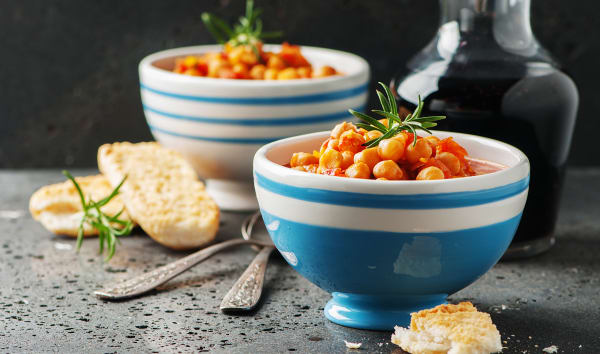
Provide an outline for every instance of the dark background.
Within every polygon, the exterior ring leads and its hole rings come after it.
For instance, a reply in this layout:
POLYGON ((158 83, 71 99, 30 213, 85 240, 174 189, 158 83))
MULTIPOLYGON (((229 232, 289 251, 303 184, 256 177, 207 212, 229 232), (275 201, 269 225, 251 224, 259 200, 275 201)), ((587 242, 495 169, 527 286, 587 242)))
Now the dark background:
MULTIPOLYGON (((0 168, 16 168, 74 166, 95 166, 96 148, 103 143, 122 140, 139 141, 152 139, 143 117, 139 96, 137 64, 146 55, 168 48, 214 42, 199 20, 202 11, 211 11, 231 20, 243 12, 245 0, 197 1, 134 0, 122 1, 94 1, 22 0, 2 1, 0 12, 0 168)), ((373 81, 388 81, 399 68, 434 36, 438 26, 438 2, 433 0, 256 0, 265 11, 266 30, 283 29, 287 40, 293 43, 326 47, 353 52, 366 58, 372 66, 373 81)), ((539 41, 563 63, 579 87, 581 101, 570 160, 571 165, 600 165, 597 134, 600 129, 600 88, 596 81, 600 78, 600 21, 598 15, 600 3, 595 0, 532 0, 532 24, 539 41)))

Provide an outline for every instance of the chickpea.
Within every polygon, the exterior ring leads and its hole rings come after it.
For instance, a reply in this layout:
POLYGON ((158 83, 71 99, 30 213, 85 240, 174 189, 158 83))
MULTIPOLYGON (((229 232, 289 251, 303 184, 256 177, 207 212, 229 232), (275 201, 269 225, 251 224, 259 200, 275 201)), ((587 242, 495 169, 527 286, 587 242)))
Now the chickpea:
POLYGON ((376 139, 382 136, 384 134, 377 130, 371 130, 373 131, 368 131, 365 135, 365 140, 368 141, 376 139))
POLYGON ((232 69, 235 74, 239 75, 240 78, 245 78, 243 79, 249 78, 249 72, 248 67, 244 64, 242 63, 238 63, 240 64, 235 64, 232 69))
POLYGON ((358 152, 362 149, 362 145, 365 141, 364 137, 358 133, 352 130, 348 130, 341 134, 339 140, 339 144, 338 146, 340 151, 350 151, 354 153, 358 152))
POLYGON ((405 147, 403 142, 397 139, 385 139, 380 141, 378 147, 378 154, 382 160, 388 160, 397 161, 401 159, 404 155, 404 151, 405 147))
POLYGON ((264 65, 260 64, 256 65, 251 68, 249 74, 251 78, 256 80, 260 80, 264 79, 265 75, 266 68, 264 65))
POLYGON ((319 168, 326 169, 333 169, 340 168, 342 163, 343 158, 341 153, 339 151, 331 149, 327 149, 324 153, 319 160, 319 168))
POLYGON ((459 159, 453 154, 449 152, 442 152, 436 156, 437 159, 441 161, 444 165, 446 165, 451 172, 455 175, 459 173, 461 168, 461 164, 459 159))
POLYGON ((271 68, 267 68, 265 71, 264 75, 264 79, 267 80, 277 80, 277 78, 279 70, 271 68))
POLYGON ((362 162, 358 162, 351 165, 346 169, 345 174, 347 177, 352 178, 369 179, 371 175, 370 169, 369 168, 366 164, 362 162))
POLYGON ((188 69, 183 72, 184 75, 197 76, 201 76, 201 74, 197 69, 192 67, 188 69))
POLYGON ((444 175, 443 171, 439 168, 434 166, 430 166, 421 170, 418 174, 416 178, 416 180, 435 180, 444 179, 444 175))
POLYGON ((391 138, 400 141, 406 146, 407 139, 408 139, 407 135, 403 132, 401 132, 401 133, 394 136, 391 138))
POLYGON ((335 69, 333 67, 325 65, 319 68, 313 72, 313 77, 318 78, 319 78, 336 75, 337 73, 335 69))
POLYGON ((322 155, 328 147, 331 140, 331 138, 327 138, 321 145, 319 153, 319 157, 322 156, 322 155))
POLYGON ((373 148, 368 148, 354 155, 354 163, 357 163, 361 162, 366 164, 369 168, 369 169, 373 169, 374 166, 381 161, 381 160, 377 151, 377 147, 371 147, 373 148))
POLYGON ((429 158, 432 154, 432 149, 430 144, 426 140, 422 139, 418 139, 416 142, 416 145, 410 144, 406 147, 406 151, 405 154, 408 162, 413 163, 417 162, 421 158, 429 158))
POLYGON ((230 67, 229 63, 225 60, 219 57, 215 57, 215 58, 209 60, 208 63, 208 76, 211 77, 219 77, 219 73, 222 69, 230 67))
POLYGON ((242 55, 240 59, 241 59, 241 63, 252 66, 258 63, 258 58, 252 49, 246 49, 244 53, 242 55))
POLYGON ((312 73, 312 68, 310 67, 300 67, 296 69, 298 74, 301 78, 310 78, 312 73))
POLYGON ((389 180, 399 180, 404 179, 404 172, 395 162, 391 160, 385 160, 376 164, 373 169, 373 173, 376 178, 385 178, 389 180))
POLYGON ((267 62, 267 67, 272 69, 281 70, 285 69, 286 65, 282 58, 278 55, 275 54, 270 56, 267 62))
POLYGON ((342 162, 341 167, 342 169, 346 169, 351 165, 354 163, 354 153, 350 151, 342 151, 342 162))
POLYGON ((279 80, 284 80, 299 79, 300 77, 297 72, 295 68, 290 67, 282 70, 278 73, 277 78, 279 80))
POLYGON ((237 47, 233 47, 227 52, 228 54, 228 58, 231 63, 234 64, 242 63, 242 56, 244 55, 245 49, 243 46, 235 46, 237 47))
POLYGON ((330 149, 339 150, 339 139, 330 139, 327 145, 327 148, 330 149))
POLYGON ((434 136, 428 136, 424 138, 431 146, 433 151, 435 151, 436 148, 438 143, 439 143, 440 139, 434 136))
POLYGON ((302 166, 312 164, 317 164, 319 163, 319 159, 315 156, 313 154, 302 152, 297 152, 299 153, 294 153, 290 161, 290 165, 291 167, 302 166))
POLYGON ((219 78, 230 79, 234 79, 238 78, 238 75, 235 73, 234 72, 232 68, 228 66, 229 67, 223 67, 218 70, 217 77, 219 78))
POLYGON ((356 126, 354 126, 354 124, 348 122, 344 122, 337 124, 332 130, 330 135, 332 139, 333 138, 338 139, 341 135, 343 133, 346 131, 351 130, 356 131, 356 126))

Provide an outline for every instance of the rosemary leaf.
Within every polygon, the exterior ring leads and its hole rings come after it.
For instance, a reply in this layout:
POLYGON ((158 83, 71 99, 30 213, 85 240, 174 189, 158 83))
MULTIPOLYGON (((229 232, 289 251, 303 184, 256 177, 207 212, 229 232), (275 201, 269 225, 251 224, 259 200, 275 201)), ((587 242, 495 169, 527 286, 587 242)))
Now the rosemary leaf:
POLYGON ((380 138, 372 139, 362 145, 368 147, 373 147, 378 145, 380 141, 393 137, 403 131, 407 131, 414 135, 413 146, 416 145, 417 138, 416 130, 422 130, 432 135, 432 132, 428 129, 438 125, 434 122, 447 118, 444 116, 437 116, 419 117, 424 107, 424 103, 419 95, 417 107, 414 112, 409 114, 403 119, 399 116, 397 104, 392 92, 388 86, 380 82, 379 84, 383 87, 384 93, 378 90, 376 90, 382 109, 376 109, 371 112, 388 119, 388 125, 387 127, 377 119, 366 114, 352 110, 348 110, 352 115, 360 119, 363 122, 355 124, 359 127, 368 131, 377 130, 383 134, 380 138))

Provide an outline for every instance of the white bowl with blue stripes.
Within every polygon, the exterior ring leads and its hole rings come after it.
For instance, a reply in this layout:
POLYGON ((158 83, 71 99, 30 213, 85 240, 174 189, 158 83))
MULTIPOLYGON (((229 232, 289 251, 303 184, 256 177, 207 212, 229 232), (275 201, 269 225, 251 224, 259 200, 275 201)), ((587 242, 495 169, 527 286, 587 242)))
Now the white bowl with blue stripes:
MULTIPOLYGON (((180 151, 192 164, 200 176, 207 180, 207 189, 223 210, 245 210, 258 208, 252 185, 252 159, 258 148, 267 143, 287 137, 331 128, 335 123, 352 119, 347 109, 363 110, 368 97, 369 65, 365 60, 353 54, 327 49, 302 46, 302 53, 316 67, 330 64, 344 75, 324 78, 281 81, 220 79, 188 76, 171 72, 175 57, 221 51, 221 46, 206 45, 179 48, 155 53, 143 59, 139 66, 141 98, 147 122, 155 139, 165 146, 180 151)), ((265 50, 278 51, 280 46, 266 45, 265 50)))
POLYGON ((485 175, 437 181, 384 181, 343 178, 306 173, 282 166, 288 162, 293 152, 314 150, 328 136, 329 131, 299 136, 271 143, 259 149, 254 158, 254 181, 261 212, 275 246, 291 266, 313 283, 332 294, 332 298, 325 307, 325 317, 336 323, 356 328, 392 330, 395 325, 408 326, 411 312, 445 303, 447 297, 469 285, 486 272, 498 261, 510 243, 519 223, 527 197, 529 181, 529 160, 520 150, 499 141, 471 135, 438 131, 434 134, 441 138, 450 136, 467 149, 471 157, 487 160, 505 165, 506 169, 485 175))

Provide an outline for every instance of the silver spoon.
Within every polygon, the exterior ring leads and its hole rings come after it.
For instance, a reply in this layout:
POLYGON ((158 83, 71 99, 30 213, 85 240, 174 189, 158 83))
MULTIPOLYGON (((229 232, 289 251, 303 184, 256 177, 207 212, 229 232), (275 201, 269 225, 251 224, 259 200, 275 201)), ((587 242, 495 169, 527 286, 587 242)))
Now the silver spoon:
POLYGON ((253 237, 270 244, 269 246, 264 246, 259 252, 249 266, 223 299, 220 305, 221 312, 245 312, 254 309, 261 297, 268 260, 274 248, 266 231, 257 233, 253 236, 252 232, 259 218, 262 222, 260 211, 256 213, 250 216, 243 222, 241 231, 244 239, 249 240, 253 237))
POLYGON ((255 240, 237 239, 233 239, 212 245, 180 259, 152 271, 133 278, 119 284, 100 290, 93 292, 98 298, 108 300, 119 300, 138 296, 152 290, 215 254, 225 249, 238 245, 245 244, 263 246, 271 246, 272 242, 263 242, 255 240))

